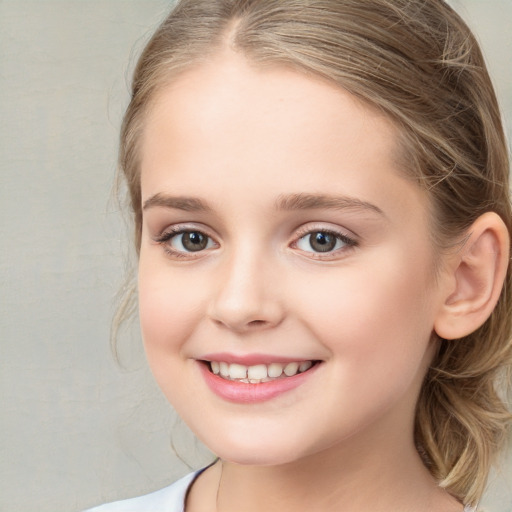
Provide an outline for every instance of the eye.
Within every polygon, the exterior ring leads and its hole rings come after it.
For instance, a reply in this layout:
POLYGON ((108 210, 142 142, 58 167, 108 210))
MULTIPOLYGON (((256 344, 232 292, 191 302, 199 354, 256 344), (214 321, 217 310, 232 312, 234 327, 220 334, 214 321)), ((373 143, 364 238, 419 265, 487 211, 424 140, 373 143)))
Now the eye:
POLYGON ((177 250, 189 252, 195 252, 203 250, 207 248, 211 242, 208 236, 198 231, 187 231, 173 236, 170 241, 170 245, 177 250))
POLYGON ((215 244, 211 238, 203 232, 196 230, 187 230, 182 229, 178 230, 173 230, 164 233, 157 240, 158 243, 165 244, 166 250, 172 253, 193 253, 205 250, 215 246, 215 244))
POLYGON ((355 241, 340 233, 324 230, 318 230, 316 231, 312 231, 301 237, 295 244, 297 248, 305 252, 324 253, 329 253, 341 249, 346 246, 352 246, 357 245, 355 241))

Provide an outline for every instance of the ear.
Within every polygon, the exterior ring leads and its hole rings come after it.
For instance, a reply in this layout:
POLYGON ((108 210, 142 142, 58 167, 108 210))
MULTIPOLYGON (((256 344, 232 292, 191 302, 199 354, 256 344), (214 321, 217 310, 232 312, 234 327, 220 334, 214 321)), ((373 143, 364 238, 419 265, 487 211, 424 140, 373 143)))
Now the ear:
POLYGON ((468 335, 480 327, 490 316, 499 298, 508 267, 510 242, 508 231, 502 219, 495 212, 487 212, 481 216, 472 224, 467 233, 467 239, 461 249, 454 254, 449 256, 447 274, 443 274, 443 282, 448 284, 442 304, 435 321, 434 329, 438 336, 444 339, 457 339, 468 335))

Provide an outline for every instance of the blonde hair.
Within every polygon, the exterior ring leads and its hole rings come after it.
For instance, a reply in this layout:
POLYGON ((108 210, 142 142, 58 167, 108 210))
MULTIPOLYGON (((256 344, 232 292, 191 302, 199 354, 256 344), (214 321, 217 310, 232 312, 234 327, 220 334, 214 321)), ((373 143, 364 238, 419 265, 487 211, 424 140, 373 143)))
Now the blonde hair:
MULTIPOLYGON (((437 247, 442 251, 464 236, 470 225, 484 212, 493 211, 499 214, 511 233, 512 223, 508 182, 508 153, 495 94, 479 47, 469 28, 443 0, 181 0, 157 30, 142 53, 134 74, 132 96, 123 121, 120 150, 120 167, 128 185, 135 224, 135 247, 139 249, 142 218, 139 167, 139 144, 146 114, 156 94, 182 71, 206 60, 225 44, 228 32, 231 47, 251 61, 260 64, 282 64, 326 79, 384 112, 400 129, 403 169, 429 192, 433 211, 432 236, 437 247)), ((509 391, 512 363, 511 274, 509 270, 498 304, 488 321, 477 331, 461 340, 440 340, 439 349, 426 376, 417 406, 415 432, 417 447, 433 476, 452 494, 466 503, 475 505, 484 489, 490 466, 504 445, 511 416, 506 404, 506 395, 509 391)))

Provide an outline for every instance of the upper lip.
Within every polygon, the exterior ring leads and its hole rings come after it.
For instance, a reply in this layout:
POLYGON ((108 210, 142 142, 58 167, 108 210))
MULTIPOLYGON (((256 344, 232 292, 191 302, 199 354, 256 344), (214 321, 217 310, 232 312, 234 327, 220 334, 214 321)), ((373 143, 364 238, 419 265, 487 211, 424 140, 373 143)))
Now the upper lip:
POLYGON ((259 353, 243 354, 221 353, 210 353, 212 354, 207 354, 197 359, 207 361, 225 362, 230 364, 234 363, 246 366, 251 366, 260 364, 264 364, 268 365, 274 363, 281 363, 285 364, 293 362, 315 361, 318 359, 299 357, 292 357, 259 353))

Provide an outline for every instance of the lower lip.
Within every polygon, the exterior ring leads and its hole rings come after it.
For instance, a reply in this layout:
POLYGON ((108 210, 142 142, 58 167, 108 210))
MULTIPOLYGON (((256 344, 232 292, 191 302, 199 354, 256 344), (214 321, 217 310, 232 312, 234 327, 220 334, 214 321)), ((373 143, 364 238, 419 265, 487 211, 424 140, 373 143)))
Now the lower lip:
POLYGON ((311 376, 315 373, 320 364, 316 364, 310 369, 304 372, 291 377, 282 378, 267 382, 255 384, 251 384, 235 381, 227 380, 211 372, 206 363, 200 361, 199 365, 204 379, 211 391, 221 398, 228 401, 238 403, 257 403, 271 400, 281 395, 298 387, 302 384, 311 376))

